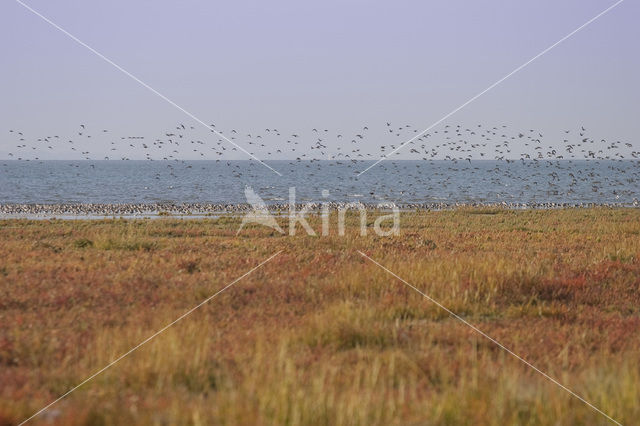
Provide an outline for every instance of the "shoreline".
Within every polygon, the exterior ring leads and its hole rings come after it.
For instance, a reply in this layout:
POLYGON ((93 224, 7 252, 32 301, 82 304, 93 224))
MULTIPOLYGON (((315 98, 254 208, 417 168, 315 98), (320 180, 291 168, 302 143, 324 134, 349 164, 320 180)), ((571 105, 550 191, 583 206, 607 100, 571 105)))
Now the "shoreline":
MULTIPOLYGON (((245 203, 124 203, 120 204, 102 203, 20 204, 9 203, 0 205, 0 219, 100 219, 118 217, 141 218, 153 217, 158 218, 166 217, 183 218, 207 218, 223 215, 239 215, 252 211, 252 207, 245 203)), ((639 208, 640 204, 637 200, 632 203, 572 203, 538 202, 521 203, 507 202, 431 202, 395 204, 400 211, 434 211, 470 208, 483 209, 528 210, 601 208, 639 208)), ((395 206, 391 203, 360 203, 328 202, 329 211, 336 211, 350 207, 353 211, 358 204, 368 211, 389 211, 395 206)), ((295 211, 299 211, 306 206, 308 211, 315 214, 321 212, 324 202, 295 203, 295 211)), ((271 213, 280 214, 289 213, 289 203, 271 203, 266 206, 271 213)))

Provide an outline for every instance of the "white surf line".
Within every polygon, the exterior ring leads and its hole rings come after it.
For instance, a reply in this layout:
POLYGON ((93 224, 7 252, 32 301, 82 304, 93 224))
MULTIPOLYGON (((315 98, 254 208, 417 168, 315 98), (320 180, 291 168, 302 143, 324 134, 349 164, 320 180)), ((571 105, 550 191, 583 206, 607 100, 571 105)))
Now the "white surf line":
POLYGON ((357 250, 359 254, 373 263, 409 287, 414 290, 458 320, 508 353, 538 373, 576 398, 614 423, 621 426, 621 423, 617 421, 610 416, 558 381, 506 347, 502 344, 440 303, 420 290, 373 259, 361 251, 357 250))
POLYGON ((187 311, 176 319, 165 326, 111 362, 91 375, 59 397, 20 423, 19 426, 23 425, 31 420, 85 384, 129 355, 154 338, 186 317, 218 295, 226 290, 280 254, 284 250, 279 251, 227 285, 197 305, 187 311))
POLYGON ((374 163, 358 174, 358 177, 367 171, 415 140, 465 107, 492 89, 518 72, 551 50, 614 8, 625 0, 619 0, 568 34, 506 75, 447 114, 413 137, 389 153, 384 155, 374 163))
POLYGON ((282 177, 282 174, 270 166, 248 151, 205 123, 205 122, 170 99, 126 70, 116 63, 76 37, 49 19, 20 0, 14 0, 26 9, 42 19, 58 30, 108 63, 138 83, 188 116, 192 119, 205 127, 252 158, 278 175, 282 177))

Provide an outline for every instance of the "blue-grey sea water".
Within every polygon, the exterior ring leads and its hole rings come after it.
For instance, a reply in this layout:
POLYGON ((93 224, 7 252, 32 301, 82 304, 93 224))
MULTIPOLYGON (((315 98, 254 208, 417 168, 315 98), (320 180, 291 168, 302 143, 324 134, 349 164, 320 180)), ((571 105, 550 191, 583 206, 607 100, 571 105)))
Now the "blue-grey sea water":
POLYGON ((312 200, 412 203, 444 202, 451 203, 494 203, 499 202, 528 203, 611 203, 630 204, 640 198, 640 163, 636 161, 488 161, 384 161, 359 176, 372 162, 353 163, 330 161, 301 162, 281 160, 270 161, 269 165, 280 172, 282 177, 254 161, 0 161, 0 203, 123 203, 186 202, 245 203, 244 188, 249 186, 268 203, 289 201, 289 187, 295 187, 297 203, 312 200), (329 191, 326 199, 322 194, 323 189, 329 191))

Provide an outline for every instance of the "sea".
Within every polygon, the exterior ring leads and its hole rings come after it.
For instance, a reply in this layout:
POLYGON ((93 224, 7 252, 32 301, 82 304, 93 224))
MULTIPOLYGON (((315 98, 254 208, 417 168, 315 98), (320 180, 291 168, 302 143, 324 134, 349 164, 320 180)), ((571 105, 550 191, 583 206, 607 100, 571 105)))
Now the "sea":
POLYGON ((481 204, 510 203, 530 204, 547 203, 637 205, 640 195, 640 163, 636 160, 610 160, 498 161, 482 160, 460 161, 439 160, 425 161, 383 161, 363 173, 374 162, 309 161, 269 160, 268 165, 281 174, 279 175, 256 161, 22 161, 0 161, 0 204, 125 203, 246 203, 245 188, 249 187, 268 204, 288 202, 292 193, 296 202, 321 201, 410 204, 415 203, 481 204))

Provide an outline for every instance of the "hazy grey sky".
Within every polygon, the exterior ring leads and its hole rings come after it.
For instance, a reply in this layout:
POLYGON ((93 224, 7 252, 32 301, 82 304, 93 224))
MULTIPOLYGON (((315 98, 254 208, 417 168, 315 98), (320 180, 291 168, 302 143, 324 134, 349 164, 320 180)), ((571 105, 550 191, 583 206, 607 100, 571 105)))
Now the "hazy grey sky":
MULTIPOLYGON (((31 6, 200 118, 227 132, 236 128, 241 135, 275 127, 287 132, 304 132, 315 126, 346 133, 368 126, 381 127, 386 121, 423 129, 613 3, 609 0, 535 1, 396 1, 392 2, 346 1, 301 2, 297 1, 111 1, 107 2, 24 0, 31 6)), ((24 132, 30 140, 52 134, 73 136, 81 122, 94 129, 108 129, 118 135, 143 135, 152 138, 180 123, 197 126, 192 120, 12 0, 0 2, 0 124, 0 159, 15 149, 15 140, 6 133, 12 128, 24 132)), ((585 124, 595 136, 635 142, 640 130, 640 53, 639 2, 628 0, 448 120, 452 124, 506 124, 513 128, 535 128, 551 133, 585 124)), ((55 149, 42 152, 42 158, 69 158, 69 152, 55 149)), ((364 142, 379 146, 387 136, 382 132, 364 142)), ((94 139, 95 151, 102 152, 105 141, 94 139)), ((202 132, 203 141, 216 141, 215 136, 202 132)), ((246 147, 241 137, 235 141, 246 147)))

